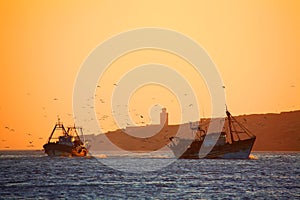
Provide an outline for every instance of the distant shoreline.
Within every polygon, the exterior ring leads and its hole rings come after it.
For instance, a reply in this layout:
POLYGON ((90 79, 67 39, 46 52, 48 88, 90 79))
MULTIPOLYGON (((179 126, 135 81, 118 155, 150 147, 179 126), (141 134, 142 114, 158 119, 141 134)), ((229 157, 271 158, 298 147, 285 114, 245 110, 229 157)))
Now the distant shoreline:
MULTIPOLYGON (((44 150, 42 149, 34 149, 30 150, 26 149, 0 149, 0 152, 4 152, 15 151, 13 152, 21 151, 26 152, 24 151, 42 152, 42 154, 44 150)), ((274 153, 300 153, 300 151, 280 151, 276 150, 274 151, 253 151, 250 153, 269 153, 267 152, 274 153)), ((143 151, 138 152, 131 152, 136 154, 139 153, 150 153, 152 152, 145 151, 143 151)), ((119 152, 117 151, 110 151, 113 152, 119 152)), ((106 150, 105 152, 107 152, 106 150)), ((100 151, 99 152, 100 154, 100 151)))

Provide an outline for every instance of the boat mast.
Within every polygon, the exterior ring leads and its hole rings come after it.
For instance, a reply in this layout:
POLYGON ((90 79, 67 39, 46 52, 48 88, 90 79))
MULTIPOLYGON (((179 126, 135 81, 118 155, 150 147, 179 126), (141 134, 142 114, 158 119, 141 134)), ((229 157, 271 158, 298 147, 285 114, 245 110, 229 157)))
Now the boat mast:
POLYGON ((49 143, 53 135, 57 128, 61 128, 66 136, 67 134, 67 133, 63 125, 64 124, 60 122, 60 119, 58 115, 57 118, 58 116, 58 120, 54 127, 52 132, 49 138, 48 139, 48 143, 49 143))
POLYGON ((231 116, 230 112, 227 110, 227 105, 226 108, 226 114, 228 119, 229 129, 231 141, 232 144, 234 141, 234 140, 232 132, 231 116))
MULTIPOLYGON (((230 112, 228 111, 227 104, 225 101, 226 116, 227 114, 229 129, 231 141, 232 144, 234 141, 232 130, 231 113, 230 115, 230 112)), ((224 94, 225 92, 225 87, 223 84, 222 88, 224 89, 224 94)), ((226 99, 225 100, 226 102, 226 99)))

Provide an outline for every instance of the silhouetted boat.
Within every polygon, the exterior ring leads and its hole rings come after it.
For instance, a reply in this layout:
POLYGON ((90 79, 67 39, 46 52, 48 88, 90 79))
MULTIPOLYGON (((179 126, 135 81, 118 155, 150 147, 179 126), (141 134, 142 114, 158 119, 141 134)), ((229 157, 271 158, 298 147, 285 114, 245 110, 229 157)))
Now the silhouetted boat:
POLYGON ((78 134, 79 130, 83 136, 82 128, 77 127, 73 126, 74 127, 68 127, 66 132, 64 125, 61 123, 59 118, 58 117, 58 122, 56 123, 54 128, 49 138, 47 143, 43 145, 45 152, 49 156, 66 156, 70 157, 75 156, 82 157, 87 155, 88 151, 89 150, 85 147, 83 142, 78 134))
POLYGON ((170 137, 171 143, 169 147, 177 158, 186 159, 213 158, 234 159, 245 159, 249 158, 250 153, 255 142, 256 136, 252 134, 249 130, 240 123, 231 115, 229 111, 226 111, 228 132, 214 133, 206 134, 206 131, 202 129, 200 125, 196 127, 190 126, 194 133, 195 137, 194 139, 190 139, 174 137, 170 137), (207 141, 209 141, 215 137, 216 144, 211 144, 207 141), (244 134, 243 138, 241 138, 240 134, 244 134), (239 125, 237 126, 233 124, 239 125))

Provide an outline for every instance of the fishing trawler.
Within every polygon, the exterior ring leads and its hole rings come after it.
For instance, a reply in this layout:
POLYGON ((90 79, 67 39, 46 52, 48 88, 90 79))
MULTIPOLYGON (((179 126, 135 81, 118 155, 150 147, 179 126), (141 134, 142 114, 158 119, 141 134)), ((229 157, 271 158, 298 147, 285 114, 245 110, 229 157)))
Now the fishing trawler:
POLYGON ((228 159, 248 159, 253 146, 256 139, 256 136, 250 132, 247 128, 240 123, 226 110, 227 119, 226 120, 227 122, 224 127, 228 128, 227 132, 222 131, 221 133, 207 133, 200 125, 196 126, 189 125, 194 134, 194 139, 190 139, 174 137, 170 137, 170 141, 169 147, 173 152, 176 157, 182 159, 197 159, 202 158, 215 159, 219 158, 228 159), (216 141, 215 143, 210 143, 211 140, 216 141))
POLYGON ((43 145, 45 152, 49 156, 61 156, 74 157, 72 156, 79 157, 83 157, 87 155, 88 151, 83 142, 78 134, 79 130, 82 136, 83 136, 82 128, 74 126, 72 127, 67 127, 67 131, 65 128, 62 122, 61 123, 59 118, 58 117, 58 122, 56 123, 47 143, 43 145))

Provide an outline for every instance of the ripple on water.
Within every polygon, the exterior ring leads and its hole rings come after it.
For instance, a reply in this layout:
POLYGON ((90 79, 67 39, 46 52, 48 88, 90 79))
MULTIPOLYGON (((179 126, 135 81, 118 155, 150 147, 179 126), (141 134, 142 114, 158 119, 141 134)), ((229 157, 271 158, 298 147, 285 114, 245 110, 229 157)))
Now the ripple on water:
MULTIPOLYGON (((145 173, 128 173, 117 171, 102 164, 100 159, 70 158, 51 158, 46 156, 41 152, 21 152, 5 153, 1 152, 0 161, 0 184, 1 188, 0 193, 0 198, 35 198, 37 197, 49 199, 58 198, 82 198, 86 199, 103 198, 114 198, 118 199, 129 198, 159 198, 184 199, 188 198, 192 199, 239 198, 267 198, 294 199, 299 198, 299 178, 300 171, 299 167, 300 153, 254 153, 257 159, 251 160, 176 160, 170 165, 158 171, 154 171, 145 173)), ((128 162, 145 162, 147 165, 154 166, 159 162, 166 161, 171 158, 119 158, 106 158, 113 164, 120 167, 128 165, 128 162)))

